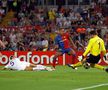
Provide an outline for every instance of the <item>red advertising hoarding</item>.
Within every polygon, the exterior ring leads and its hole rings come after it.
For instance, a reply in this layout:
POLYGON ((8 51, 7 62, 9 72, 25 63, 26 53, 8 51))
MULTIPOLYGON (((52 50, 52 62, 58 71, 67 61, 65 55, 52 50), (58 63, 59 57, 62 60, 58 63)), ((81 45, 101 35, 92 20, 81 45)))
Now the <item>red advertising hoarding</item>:
MULTIPOLYGON (((1 52, 3 55, 1 59, 0 60, 0 65, 4 65, 8 63, 10 55, 14 55, 20 59, 20 60, 29 62, 35 64, 36 64, 51 65, 52 63, 55 52, 56 51, 49 51, 45 52, 39 51, 32 51, 34 52, 28 51, 15 51, 17 52, 11 51, 5 51, 1 52)), ((73 57, 75 56, 70 55, 70 56, 66 54, 64 54, 64 55, 57 58, 57 65, 65 65, 69 63, 77 63, 78 61, 78 56, 82 55, 83 52, 81 51, 77 52, 76 53, 76 58, 73 57)), ((107 61, 103 60, 100 60, 99 64, 104 65, 108 65, 108 59, 107 61)), ((107 56, 108 58, 108 54, 107 52, 107 56)))

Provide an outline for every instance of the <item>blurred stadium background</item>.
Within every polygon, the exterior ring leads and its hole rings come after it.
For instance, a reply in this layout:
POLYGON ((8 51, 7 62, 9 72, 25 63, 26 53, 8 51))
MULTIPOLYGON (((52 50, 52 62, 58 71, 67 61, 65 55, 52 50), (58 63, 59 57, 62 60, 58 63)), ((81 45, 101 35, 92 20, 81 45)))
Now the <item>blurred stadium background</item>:
MULTIPOLYGON (((89 38, 89 32, 92 30, 97 30, 98 34, 105 42, 105 46, 108 51, 108 0, 0 0, 0 38, 6 46, 6 48, 4 48, 0 47, 0 49, 3 53, 4 50, 6 55, 8 56, 15 51, 21 51, 25 52, 30 51, 36 52, 37 51, 53 51, 54 43, 54 39, 58 30, 60 27, 64 27, 66 31, 69 31, 74 42, 77 47, 77 52, 83 51, 83 48, 87 45, 89 38), (79 43, 84 47, 79 46, 78 42, 79 43), (6 51, 10 51, 10 54, 6 52, 6 51)), ((95 85, 100 85, 99 87, 95 87, 88 90, 107 90, 108 88, 108 79, 107 81, 108 74, 102 71, 101 71, 94 69, 88 69, 86 70, 80 67, 77 71, 73 71, 65 66, 58 66, 56 71, 52 72, 27 72, 23 71, 19 72, 13 71, 0 71, 0 89, 4 90, 8 90, 12 89, 21 90, 25 89, 27 90, 31 89, 32 90, 56 90, 75 90, 73 89, 80 90, 85 90, 80 88, 82 88, 91 87, 95 85)), ((107 65, 108 63, 107 61, 105 65, 107 65)), ((0 66, 1 69, 4 66, 0 66)), ((20 53, 21 56, 21 52, 20 53)))
POLYGON ((56 36, 55 30, 57 32, 58 28, 62 27, 66 28, 66 31, 69 30, 78 50, 82 49, 83 48, 77 44, 80 43, 85 47, 89 38, 89 34, 90 30, 97 30, 100 37, 102 37, 105 41, 105 45, 107 50, 108 48, 108 0, 0 0, 0 39, 4 42, 6 46, 5 50, 12 50, 10 51, 20 50, 24 51, 28 50, 33 51, 31 50, 42 51, 45 47, 49 48, 47 50, 49 51, 53 50, 54 41, 54 37, 56 36))

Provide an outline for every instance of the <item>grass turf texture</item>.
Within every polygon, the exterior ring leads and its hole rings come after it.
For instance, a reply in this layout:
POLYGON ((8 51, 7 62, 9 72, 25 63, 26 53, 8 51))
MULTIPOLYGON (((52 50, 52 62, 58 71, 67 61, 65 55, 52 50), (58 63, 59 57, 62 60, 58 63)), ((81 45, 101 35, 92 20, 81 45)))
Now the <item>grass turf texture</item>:
MULTIPOLYGON (((104 71, 99 70, 95 69, 90 69, 78 68, 78 70, 74 70, 66 66, 57 66, 57 70, 55 71, 50 72, 46 71, 37 71, 39 72, 33 71, 11 71, 5 70, 7 71, 1 70, 0 71, 0 90, 72 90, 80 88, 83 88, 100 84, 103 84, 108 83, 108 73, 107 73, 104 71)), ((98 87, 91 89, 86 89, 89 90, 108 90, 108 86, 100 86, 102 87, 98 87)))

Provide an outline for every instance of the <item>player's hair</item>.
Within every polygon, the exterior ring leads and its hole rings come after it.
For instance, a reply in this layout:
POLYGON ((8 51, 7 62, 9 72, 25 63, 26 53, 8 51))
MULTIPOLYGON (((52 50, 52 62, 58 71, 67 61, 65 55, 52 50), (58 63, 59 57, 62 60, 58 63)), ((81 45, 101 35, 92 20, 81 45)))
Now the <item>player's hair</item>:
POLYGON ((10 58, 11 61, 14 56, 12 55, 11 55, 9 58, 10 58))
POLYGON ((90 30, 90 35, 97 35, 97 31, 93 30, 91 32, 90 30))

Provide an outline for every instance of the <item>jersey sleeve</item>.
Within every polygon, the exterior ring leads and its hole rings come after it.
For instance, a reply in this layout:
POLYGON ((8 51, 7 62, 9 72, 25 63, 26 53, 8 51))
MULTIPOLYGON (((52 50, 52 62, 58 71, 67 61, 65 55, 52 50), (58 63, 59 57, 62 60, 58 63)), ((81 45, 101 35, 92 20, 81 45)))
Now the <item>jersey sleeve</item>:
POLYGON ((102 39, 101 50, 105 56, 106 53, 106 49, 105 48, 104 41, 102 39))
POLYGON ((92 48, 92 40, 90 39, 86 49, 84 53, 83 54, 84 57, 89 53, 91 48, 92 48))

